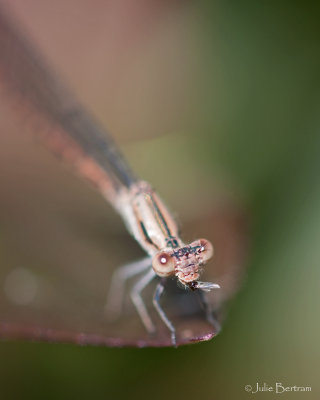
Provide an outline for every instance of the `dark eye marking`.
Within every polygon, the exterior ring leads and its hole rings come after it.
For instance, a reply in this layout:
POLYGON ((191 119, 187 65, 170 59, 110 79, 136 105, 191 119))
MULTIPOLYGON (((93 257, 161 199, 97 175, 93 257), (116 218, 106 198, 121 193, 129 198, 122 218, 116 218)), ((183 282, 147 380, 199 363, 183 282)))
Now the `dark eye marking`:
POLYGON ((200 253, 201 246, 187 246, 182 248, 181 248, 176 251, 173 252, 173 257, 174 255, 177 259, 178 258, 185 256, 187 257, 192 254, 200 253))

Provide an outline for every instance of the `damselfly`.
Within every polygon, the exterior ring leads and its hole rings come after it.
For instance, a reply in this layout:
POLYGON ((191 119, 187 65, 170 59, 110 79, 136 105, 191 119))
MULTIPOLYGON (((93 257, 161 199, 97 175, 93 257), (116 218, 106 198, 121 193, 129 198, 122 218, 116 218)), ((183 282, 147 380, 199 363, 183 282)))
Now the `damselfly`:
MULTIPOLYGON (((218 283, 200 281, 201 269, 213 255, 213 247, 207 239, 199 239, 186 244, 180 237, 176 223, 164 203, 149 184, 136 178, 112 140, 103 129, 60 83, 30 44, 14 28, 2 12, 0 16, 0 50, 1 54, 0 71, 1 86, 29 113, 36 113, 46 125, 50 125, 51 129, 36 132, 47 146, 75 168, 80 175, 90 181, 112 205, 121 216, 128 230, 147 254, 146 258, 120 267, 113 275, 110 286, 107 303, 100 319, 112 319, 121 315, 126 283, 127 279, 139 276, 130 292, 131 299, 149 335, 155 334, 156 327, 142 298, 142 292, 154 278, 158 280, 152 301, 158 315, 169 331, 172 345, 196 340, 206 340, 219 332, 219 324, 205 297, 205 293, 220 287, 218 283), (203 316, 211 326, 206 333, 198 336, 193 333, 176 334, 175 324, 169 319, 161 305, 160 300, 169 279, 175 277, 180 287, 184 290, 198 294, 204 311, 203 316)), ((5 326, 0 332, 10 331, 10 324, 5 326)), ((164 340, 165 345, 171 343, 164 340)), ((50 336, 55 341, 55 335, 50 336)))

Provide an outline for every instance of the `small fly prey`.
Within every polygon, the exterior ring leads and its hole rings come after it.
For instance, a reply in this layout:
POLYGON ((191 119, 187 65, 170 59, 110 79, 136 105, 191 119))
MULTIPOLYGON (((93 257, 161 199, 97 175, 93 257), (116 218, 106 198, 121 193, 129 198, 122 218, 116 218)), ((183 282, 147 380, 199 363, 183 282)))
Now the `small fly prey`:
MULTIPOLYGON (((26 112, 37 114, 40 120, 52 128, 37 133, 49 148, 74 167, 79 174, 93 183, 121 216, 130 233, 147 253, 147 258, 124 266, 114 272, 109 291, 105 317, 115 317, 120 314, 124 293, 124 286, 127 279, 141 274, 131 290, 130 297, 146 329, 152 334, 155 330, 155 326, 148 312, 141 295, 142 290, 156 277, 160 278, 153 297, 153 304, 160 317, 170 331, 172 344, 176 346, 176 335, 175 328, 160 305, 160 301, 166 279, 175 277, 180 285, 189 290, 204 292, 219 288, 218 284, 200 281, 201 269, 213 255, 213 247, 207 239, 196 240, 189 244, 184 243, 179 236, 177 225, 165 205, 149 184, 136 178, 112 140, 90 115, 60 83, 41 58, 17 30, 13 29, 2 11, 0 17, 0 80, 9 93, 13 93, 26 112)), ((205 301, 205 296, 201 297, 208 321, 218 330, 218 326, 205 301)))

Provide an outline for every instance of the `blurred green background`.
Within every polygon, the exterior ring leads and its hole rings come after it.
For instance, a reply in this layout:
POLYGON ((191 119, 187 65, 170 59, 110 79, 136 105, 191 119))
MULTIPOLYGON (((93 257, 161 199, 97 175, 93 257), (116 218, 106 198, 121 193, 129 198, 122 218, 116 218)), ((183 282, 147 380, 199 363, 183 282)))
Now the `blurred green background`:
MULTIPOLYGON (((312 393, 286 393, 280 398, 319 399, 320 338, 319 309, 320 166, 319 103, 320 98, 319 5, 315 2, 208 2, 137 2, 135 6, 125 0, 116 4, 96 2, 31 2, 13 1, 16 11, 34 33, 40 37, 39 42, 79 93, 122 143, 130 162, 140 175, 154 183, 173 209, 179 210, 181 199, 174 183, 180 178, 183 183, 194 170, 203 172, 210 192, 216 190, 217 185, 244 204, 250 216, 252 234, 247 279, 232 305, 222 333, 210 342, 177 349, 122 349, 79 347, 72 345, 12 342, 0 342, 0 385, 3 398, 42 398, 51 399, 75 397, 100 399, 119 398, 182 398, 221 399, 278 398, 275 393, 246 393, 245 385, 282 383, 286 386, 312 386, 312 393), (108 55, 103 55, 104 37, 96 26, 109 27, 108 55), (111 55, 112 60, 106 73, 100 63, 111 55), (170 165, 163 165, 163 153, 170 165), (76 41, 79 32, 86 33, 76 41)), ((188 203, 181 205, 187 212, 196 206, 194 194, 188 203)))

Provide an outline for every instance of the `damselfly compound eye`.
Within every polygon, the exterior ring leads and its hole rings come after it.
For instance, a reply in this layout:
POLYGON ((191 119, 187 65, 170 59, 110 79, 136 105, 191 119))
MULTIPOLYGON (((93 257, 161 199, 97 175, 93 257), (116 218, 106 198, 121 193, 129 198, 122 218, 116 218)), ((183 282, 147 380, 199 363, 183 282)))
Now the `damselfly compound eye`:
POLYGON ((165 277, 174 274, 175 270, 175 261, 173 257, 167 253, 165 252, 160 252, 153 257, 152 264, 153 270, 155 271, 158 276, 165 277))
POLYGON ((200 246, 199 251, 202 257, 204 262, 205 262, 212 258, 213 254, 214 254, 214 250, 212 245, 208 240, 204 239, 201 239, 198 241, 200 246))

